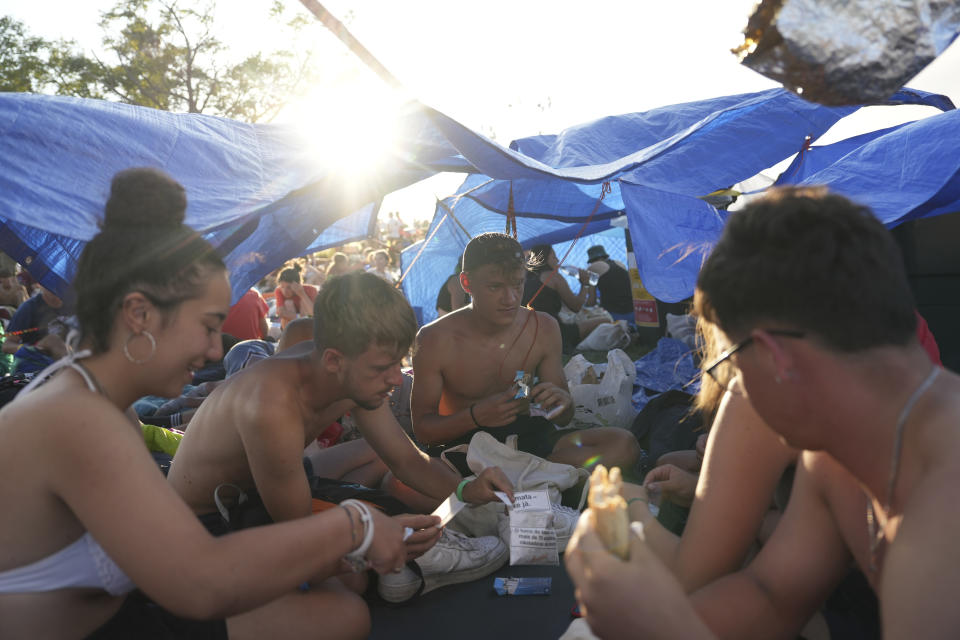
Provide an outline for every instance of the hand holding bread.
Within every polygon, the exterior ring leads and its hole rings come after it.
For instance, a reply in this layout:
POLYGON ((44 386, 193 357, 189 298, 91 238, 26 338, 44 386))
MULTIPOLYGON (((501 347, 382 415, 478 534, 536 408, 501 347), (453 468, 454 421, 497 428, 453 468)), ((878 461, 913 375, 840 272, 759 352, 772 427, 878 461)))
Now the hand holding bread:
POLYGON ((602 465, 597 465, 591 476, 588 503, 592 515, 594 528, 599 538, 608 550, 624 560, 629 559, 629 520, 626 502, 620 494, 622 483, 620 468, 614 467, 609 471, 602 465))

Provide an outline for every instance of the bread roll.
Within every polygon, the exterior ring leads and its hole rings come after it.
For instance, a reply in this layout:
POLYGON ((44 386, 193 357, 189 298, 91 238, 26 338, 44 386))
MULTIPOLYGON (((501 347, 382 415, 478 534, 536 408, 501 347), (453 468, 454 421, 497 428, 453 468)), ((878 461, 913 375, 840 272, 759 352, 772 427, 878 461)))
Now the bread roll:
POLYGON ((620 494, 622 483, 620 468, 611 468, 609 475, 605 466, 597 465, 591 476, 588 503, 593 516, 597 533, 606 548, 624 560, 629 559, 629 520, 626 502, 620 494))

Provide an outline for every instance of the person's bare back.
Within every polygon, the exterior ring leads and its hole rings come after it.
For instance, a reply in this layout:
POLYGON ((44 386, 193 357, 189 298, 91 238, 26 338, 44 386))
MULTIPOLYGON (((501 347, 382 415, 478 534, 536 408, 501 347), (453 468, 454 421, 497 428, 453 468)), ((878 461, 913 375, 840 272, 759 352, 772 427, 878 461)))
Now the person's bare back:
MULTIPOLYGON (((313 340, 303 342, 231 376, 206 399, 193 418, 168 473, 169 482, 197 515, 216 514, 214 492, 221 484, 233 484, 245 492, 255 488, 271 519, 281 521, 305 517, 312 512, 312 491, 304 463, 306 445, 347 412, 351 412, 363 439, 312 452, 308 457, 313 475, 379 487, 387 483, 387 471, 393 472, 386 490, 403 494, 406 504, 429 512, 458 487, 459 477, 440 461, 431 459, 418 449, 397 422, 387 402, 392 390, 402 383, 401 361, 414 337, 415 321, 411 308, 399 292, 377 277, 357 272, 329 282, 316 303, 318 322, 313 340)), ((500 470, 491 468, 462 488, 463 496, 477 502, 496 500, 493 489, 512 489, 500 470)))
POLYGON ((313 348, 312 343, 305 343, 302 348, 292 349, 290 356, 280 355, 263 361, 233 376, 218 387, 203 403, 193 418, 169 471, 168 480, 194 511, 199 514, 215 512, 214 491, 219 484, 231 483, 247 491, 255 486, 252 467, 244 445, 256 441, 280 443, 297 439, 301 450, 330 424, 355 405, 351 400, 331 398, 327 403, 311 381, 310 367, 306 361, 313 348))

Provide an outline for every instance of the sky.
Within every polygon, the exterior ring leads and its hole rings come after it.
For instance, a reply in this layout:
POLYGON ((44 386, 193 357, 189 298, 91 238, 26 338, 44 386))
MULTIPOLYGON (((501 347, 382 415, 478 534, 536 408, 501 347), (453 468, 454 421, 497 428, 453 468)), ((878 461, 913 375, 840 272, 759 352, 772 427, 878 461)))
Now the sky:
MULTIPOLYGON (((742 32, 755 0, 686 0, 682 2, 596 0, 586 3, 559 3, 554 0, 489 0, 474 3, 446 0, 326 0, 322 3, 399 79, 407 94, 505 145, 515 138, 556 131, 608 115, 641 111, 676 103, 773 88, 778 84, 739 64, 730 49, 742 43, 742 32)), ((277 120, 303 122, 306 129, 321 121, 376 122, 378 111, 395 102, 395 96, 319 24, 304 33, 302 45, 311 47, 329 74, 308 98, 281 113, 277 120)), ((71 38, 90 51, 100 47, 99 12, 113 4, 103 0, 0 0, 0 14, 9 14, 24 22, 34 35, 71 38)), ((218 35, 237 55, 260 49, 268 51, 288 44, 266 18, 272 0, 220 0, 217 15, 218 35)), ((441 175, 387 199, 385 210, 399 209, 404 220, 432 217, 434 198, 450 194, 463 177, 441 175)), ((936 113, 925 107, 872 107, 846 119, 819 141, 827 142, 936 113)), ((956 42, 908 85, 916 88, 945 93, 960 105, 960 43, 956 42)), ((309 13, 297 0, 283 0, 287 16, 309 13)))

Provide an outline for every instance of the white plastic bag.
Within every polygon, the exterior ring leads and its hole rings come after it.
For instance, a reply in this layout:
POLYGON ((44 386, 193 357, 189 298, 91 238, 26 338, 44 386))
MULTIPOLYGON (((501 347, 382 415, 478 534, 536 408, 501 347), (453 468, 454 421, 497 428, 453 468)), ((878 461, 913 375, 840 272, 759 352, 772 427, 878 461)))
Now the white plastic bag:
MULTIPOLYGON (((582 354, 576 354, 571 358, 563 368, 568 387, 584 383, 584 377, 589 370, 593 369, 593 364, 588 361, 582 354)), ((594 372, 594 378, 597 376, 594 372)))
POLYGON ((582 306, 580 310, 574 314, 574 320, 578 322, 599 319, 612 323, 614 321, 612 315, 604 307, 597 305, 592 306, 582 306))
POLYGON ((570 385, 570 392, 575 405, 574 426, 582 427, 595 426, 614 426, 629 429, 636 414, 632 402, 633 386, 636 375, 636 368, 634 363, 622 349, 614 349, 608 352, 607 366, 604 374, 598 384, 584 384, 570 385))
POLYGON ((592 330, 590 334, 577 345, 576 349, 581 351, 592 350, 606 351, 612 349, 622 349, 627 347, 630 343, 631 338, 625 322, 621 320, 613 323, 600 324, 592 330))

